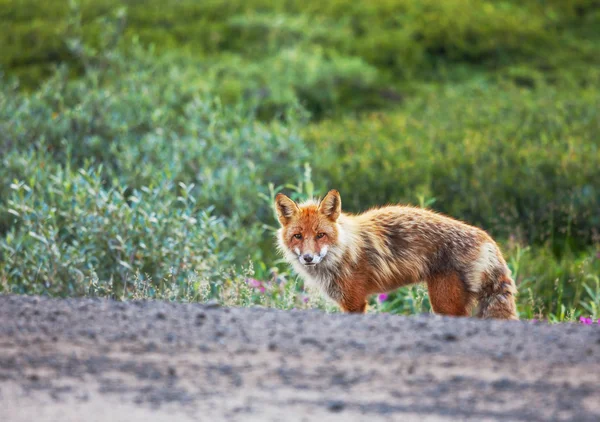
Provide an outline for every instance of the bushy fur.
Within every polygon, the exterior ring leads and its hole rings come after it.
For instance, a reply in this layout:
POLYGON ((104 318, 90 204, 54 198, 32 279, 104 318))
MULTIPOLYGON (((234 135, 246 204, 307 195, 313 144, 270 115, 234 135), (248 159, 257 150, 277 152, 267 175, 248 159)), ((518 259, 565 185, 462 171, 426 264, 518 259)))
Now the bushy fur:
POLYGON ((278 245, 284 256, 305 281, 317 285, 346 312, 365 312, 368 295, 386 292, 417 282, 427 282, 431 306, 436 313, 457 316, 469 316, 474 306, 478 301, 477 316, 484 318, 518 319, 515 304, 516 288, 504 259, 497 245, 485 231, 429 210, 406 206, 387 206, 370 210, 356 216, 341 212, 341 198, 337 191, 331 190, 321 202, 313 201, 298 204, 283 194, 277 195, 275 205, 281 227, 278 233, 278 245))

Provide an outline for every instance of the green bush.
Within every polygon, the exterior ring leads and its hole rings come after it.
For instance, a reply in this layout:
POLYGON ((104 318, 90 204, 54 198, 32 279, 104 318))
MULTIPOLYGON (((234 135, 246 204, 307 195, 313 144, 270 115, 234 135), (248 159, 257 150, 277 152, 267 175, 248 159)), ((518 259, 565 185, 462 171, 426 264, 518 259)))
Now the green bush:
MULTIPOLYGON (((223 106, 218 99, 211 99, 189 63, 173 63, 155 58, 146 50, 136 49, 126 59, 112 49, 89 56, 86 47, 80 47, 87 64, 83 78, 71 80, 67 69, 60 70, 32 94, 19 93, 16 85, 2 84, 0 91, 0 147, 4 151, 0 173, 0 232, 4 237, 3 276, 12 291, 81 294, 81 285, 74 276, 97 277, 102 282, 117 279, 123 282, 134 273, 147 274, 157 282, 166 277, 165 270, 183 260, 188 274, 207 265, 216 271, 231 264, 238 266, 273 257, 272 239, 264 232, 263 223, 272 219, 271 204, 264 199, 268 193, 268 183, 282 184, 294 179, 301 169, 307 151, 298 135, 298 126, 304 117, 301 109, 282 104, 280 108, 286 119, 260 122, 254 114, 260 102, 232 107, 223 106), (207 219, 209 214, 220 224, 203 232, 185 228, 185 221, 207 219), (178 212, 177 205, 182 194, 179 185, 186 186, 186 194, 194 204, 178 212), (130 242, 125 251, 113 251, 108 247, 120 237, 130 242), (76 170, 81 168, 87 173, 96 167, 93 180, 83 180, 76 170), (208 249, 212 237, 227 239, 219 242, 224 250, 208 249), (95 225, 93 232, 75 233, 78 227, 86 227, 90 218, 95 225), (16 197, 11 186, 27 186, 27 195, 16 197), (159 223, 143 232, 153 210, 159 223), (93 220, 99 206, 104 207, 104 220, 93 220), (198 248, 196 258, 177 255, 198 248), (140 252, 142 243, 153 251, 140 252)), ((270 269, 263 265, 260 269, 264 275, 270 269)))
POLYGON ((378 113, 359 119, 330 120, 310 127, 306 132, 316 184, 321 189, 336 188, 340 190, 346 209, 356 211, 387 202, 418 203, 419 197, 435 199, 434 208, 484 227, 503 239, 515 234, 528 242, 550 242, 560 251, 567 245, 579 247, 598 241, 600 222, 600 137, 599 101, 595 89, 578 90, 574 92, 547 87, 533 91, 519 89, 507 84, 472 83, 438 90, 410 102, 400 111, 393 113, 378 113))
MULTIPOLYGON (((154 188, 165 180, 196 185, 192 193, 201 207, 214 206, 216 212, 249 224, 272 215, 258 193, 266 193, 267 182, 282 184, 302 166, 305 148, 297 133, 296 109, 281 105, 281 111, 286 113, 286 122, 275 120, 263 124, 257 120, 251 107, 224 107, 216 100, 210 99, 199 85, 195 75, 176 65, 156 64, 148 53, 140 51, 127 59, 110 53, 91 67, 82 79, 70 81, 66 70, 60 71, 32 95, 22 95, 6 84, 0 90, 0 148, 6 151, 26 152, 31 150, 44 151, 53 161, 76 168, 102 164, 104 180, 134 189, 144 186, 154 188)), ((1 173, 6 181, 24 177, 27 169, 18 173, 18 165, 5 157, 1 173)), ((0 188, 3 198, 6 193, 6 185, 0 188)))
MULTIPOLYGON (((161 52, 186 51, 197 57, 210 57, 227 51, 252 59, 268 56, 279 49, 310 45, 319 46, 336 55, 359 59, 374 66, 392 79, 420 79, 425 76, 440 78, 456 63, 483 65, 489 69, 524 63, 543 70, 553 79, 562 78, 565 68, 598 65, 598 35, 596 29, 600 21, 597 0, 558 1, 542 2, 454 0, 443 1, 389 0, 374 2, 355 2, 350 0, 318 1, 273 1, 257 0, 207 1, 183 0, 167 4, 157 0, 81 0, 79 4, 82 20, 81 33, 86 42, 96 45, 101 44, 105 37, 104 27, 96 20, 119 7, 127 7, 127 37, 139 37, 144 44, 154 43, 161 52)), ((0 64, 22 77, 28 86, 49 75, 53 64, 66 61, 77 62, 63 41, 71 32, 69 4, 63 1, 0 0, 0 23, 5 29, 0 35, 0 48, 3 52, 0 64)), ((578 70, 579 77, 585 78, 585 74, 578 70)))
POLYGON ((568 253, 558 259, 550 248, 538 247, 534 248, 519 246, 513 243, 507 245, 507 258, 519 287, 518 306, 522 318, 535 318, 542 319, 546 317, 553 321, 573 320, 582 315, 591 315, 595 318, 599 316, 600 295, 593 295, 590 288, 595 288, 600 270, 600 253, 591 249, 586 252, 574 254, 568 253))
POLYGON ((211 81, 212 92, 220 97, 224 103, 234 104, 241 101, 256 104, 258 116, 263 119, 267 119, 284 114, 290 106, 298 103, 311 112, 313 118, 320 118, 328 115, 337 114, 345 109, 362 110, 375 108, 384 102, 380 94, 384 87, 379 83, 377 70, 358 58, 338 57, 328 57, 321 48, 292 48, 284 49, 264 59, 254 61, 244 60, 237 56, 223 57, 213 65, 206 65, 207 79, 211 81))
POLYGON ((245 240, 233 237, 232 233, 243 234, 238 228, 228 227, 223 220, 212 216, 209 211, 198 209, 186 186, 173 187, 166 182, 152 189, 145 188, 127 193, 127 189, 115 186, 105 189, 99 171, 74 171, 57 166, 31 176, 31 186, 22 181, 11 185, 13 192, 0 211, 11 214, 16 220, 1 242, 0 281, 6 290, 14 293, 47 294, 64 296, 81 295, 88 293, 85 289, 93 282, 105 283, 112 280, 121 292, 136 276, 156 281, 179 284, 192 277, 213 282, 238 261, 246 258, 241 249, 234 249, 232 245, 245 240))

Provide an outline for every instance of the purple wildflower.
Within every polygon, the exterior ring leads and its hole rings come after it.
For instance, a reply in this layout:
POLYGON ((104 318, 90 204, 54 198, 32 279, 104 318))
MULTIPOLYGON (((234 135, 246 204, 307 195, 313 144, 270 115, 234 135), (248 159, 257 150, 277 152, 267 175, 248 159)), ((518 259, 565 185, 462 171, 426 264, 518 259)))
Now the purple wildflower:
POLYGON ((379 294, 378 298, 379 302, 383 302, 387 300, 388 299, 388 295, 384 293, 385 294, 379 294))
MULTIPOLYGON (((308 303, 309 299, 309 297, 304 297, 303 300, 304 303, 308 303)), ((600 321, 599 322, 600 324, 600 321)))
POLYGON ((581 318, 580 316, 580 322, 584 324, 585 325, 591 325, 593 322, 592 318, 586 318, 582 316, 581 318))
POLYGON ((264 286, 263 288, 262 285, 259 289, 261 293, 265 293, 266 290, 264 286))

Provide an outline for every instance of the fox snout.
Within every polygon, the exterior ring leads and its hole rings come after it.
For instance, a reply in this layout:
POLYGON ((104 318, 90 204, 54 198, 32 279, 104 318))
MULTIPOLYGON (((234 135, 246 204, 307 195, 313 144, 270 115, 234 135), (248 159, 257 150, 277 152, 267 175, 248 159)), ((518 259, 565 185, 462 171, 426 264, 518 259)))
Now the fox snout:
POLYGON ((326 246, 321 249, 320 253, 308 252, 301 253, 298 248, 295 252, 298 256, 299 262, 304 265, 309 266, 313 266, 320 263, 327 254, 328 249, 326 246))
POLYGON ((301 256, 301 262, 308 265, 309 264, 313 264, 313 254, 305 254, 301 256))

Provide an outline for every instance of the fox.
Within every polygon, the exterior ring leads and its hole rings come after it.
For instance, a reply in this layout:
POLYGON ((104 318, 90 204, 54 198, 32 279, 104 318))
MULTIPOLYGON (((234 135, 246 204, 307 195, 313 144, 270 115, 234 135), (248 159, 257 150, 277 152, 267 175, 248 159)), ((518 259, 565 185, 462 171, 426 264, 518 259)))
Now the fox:
POLYGON ((325 295, 338 304, 342 312, 366 313, 369 295, 391 292, 398 288, 420 282, 426 283, 432 310, 437 314, 460 317, 474 316, 485 319, 518 320, 515 298, 517 291, 514 280, 498 245, 484 230, 432 210, 406 205, 389 205, 372 208, 362 213, 354 214, 343 212, 340 193, 335 189, 330 191, 320 200, 312 199, 299 204, 281 192, 275 196, 275 211, 281 227, 277 231, 277 246, 284 258, 307 284, 318 287, 325 295))

